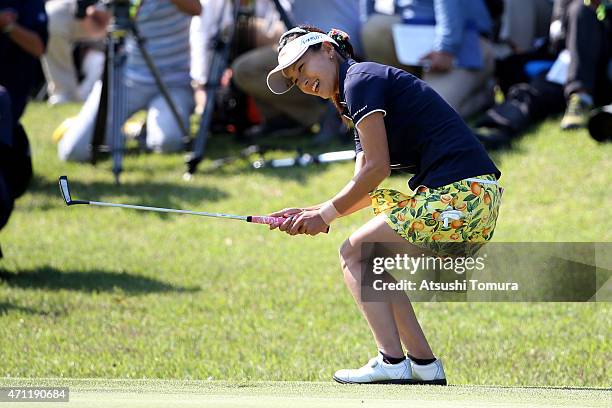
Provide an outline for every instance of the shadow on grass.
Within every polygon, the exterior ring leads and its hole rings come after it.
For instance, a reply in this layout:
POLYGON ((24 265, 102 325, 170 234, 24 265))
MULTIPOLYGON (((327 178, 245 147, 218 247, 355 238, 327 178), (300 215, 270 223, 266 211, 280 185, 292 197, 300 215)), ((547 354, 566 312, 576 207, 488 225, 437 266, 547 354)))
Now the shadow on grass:
POLYGON ((22 271, 14 273, 0 269, 0 279, 10 286, 25 289, 68 290, 86 292, 109 292, 120 291, 126 294, 134 295, 150 293, 176 292, 180 293, 189 292, 196 292, 200 290, 198 286, 190 287, 177 286, 161 281, 143 276, 97 270, 84 272, 80 271, 62 271, 50 266, 43 266, 32 270, 22 271))
POLYGON ((27 307, 19 306, 6 302, 0 302, 0 316, 6 315, 13 311, 19 313, 23 313, 29 315, 47 315, 48 313, 27 307))
MULTIPOLYGON (((194 187, 178 182, 162 182, 153 180, 145 182, 126 182, 118 187, 112 182, 102 182, 98 181, 88 182, 82 182, 74 177, 69 179, 72 198, 94 201, 113 201, 103 198, 107 196, 119 195, 130 197, 122 204, 130 204, 169 208, 180 208, 187 202, 195 205, 204 202, 215 202, 226 198, 230 195, 222 190, 213 187, 205 186, 194 187)), ((56 180, 49 180, 36 174, 28 190, 32 194, 43 194, 57 198, 57 206, 64 205, 56 180)), ((38 203, 39 209, 48 209, 56 206, 47 202, 38 203)))

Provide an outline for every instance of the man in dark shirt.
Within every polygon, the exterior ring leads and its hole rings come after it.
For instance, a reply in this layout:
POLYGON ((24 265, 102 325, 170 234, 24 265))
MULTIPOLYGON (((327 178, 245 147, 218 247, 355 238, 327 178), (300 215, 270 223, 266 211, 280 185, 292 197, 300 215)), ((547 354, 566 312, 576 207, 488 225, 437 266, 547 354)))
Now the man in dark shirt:
POLYGON ((20 124, 19 120, 25 109, 29 93, 33 84, 37 60, 44 52, 47 40, 47 20, 43 0, 0 0, 0 230, 7 222, 13 207, 13 201, 24 192, 32 174, 29 146, 25 132, 20 124))

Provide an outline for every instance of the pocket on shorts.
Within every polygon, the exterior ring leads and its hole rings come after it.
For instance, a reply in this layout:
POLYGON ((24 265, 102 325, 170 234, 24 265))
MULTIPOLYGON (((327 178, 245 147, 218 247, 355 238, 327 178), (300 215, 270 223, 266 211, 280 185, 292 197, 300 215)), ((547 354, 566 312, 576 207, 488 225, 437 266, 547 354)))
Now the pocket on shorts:
POLYGON ((462 192, 459 196, 459 202, 458 206, 465 206, 467 211, 466 218, 467 229, 466 230, 466 241, 471 242, 487 242, 492 238, 495 228, 498 216, 501 199, 501 194, 500 189, 497 185, 491 184, 482 184, 472 182, 470 185, 470 191, 466 194, 462 192))

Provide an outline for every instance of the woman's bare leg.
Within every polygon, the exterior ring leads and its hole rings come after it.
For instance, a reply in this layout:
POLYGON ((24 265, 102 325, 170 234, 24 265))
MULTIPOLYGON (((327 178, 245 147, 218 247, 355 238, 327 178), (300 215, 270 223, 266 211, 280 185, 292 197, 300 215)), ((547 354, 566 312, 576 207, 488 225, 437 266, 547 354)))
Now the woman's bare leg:
POLYGON ((422 251, 399 236, 391 227, 386 224, 384 217, 380 216, 371 220, 352 234, 343 244, 340 250, 340 256, 345 282, 371 329, 379 350, 393 357, 403 356, 402 343, 414 357, 424 359, 433 358, 433 353, 416 318, 413 308, 407 296, 396 299, 392 302, 365 302, 361 300, 361 283, 362 265, 367 258, 367 254, 362 254, 362 244, 370 242, 405 244, 406 253, 420 254, 422 251))

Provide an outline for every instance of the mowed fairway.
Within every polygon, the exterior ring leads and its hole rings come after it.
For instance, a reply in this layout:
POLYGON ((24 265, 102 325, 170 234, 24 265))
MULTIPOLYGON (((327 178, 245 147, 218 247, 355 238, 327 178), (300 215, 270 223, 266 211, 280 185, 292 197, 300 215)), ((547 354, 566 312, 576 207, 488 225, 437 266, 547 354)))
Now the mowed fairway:
MULTIPOLYGON (((538 407, 609 407, 612 400, 612 391, 601 389, 521 388, 509 388, 488 386, 456 386, 442 387, 382 385, 374 386, 350 386, 318 382, 240 382, 194 381, 126 380, 97 380, 93 379, 73 380, 55 380, 42 379, 38 380, 0 380, 0 386, 8 386, 12 384, 25 384, 70 387, 70 403, 45 404, 54 407, 113 408, 204 407, 241 408, 346 408, 351 407, 374 408, 418 407, 423 408, 538 407)), ((32 403, 10 403, 16 407, 29 407, 32 403)))
MULTIPOLYGON (((347 236, 371 216, 367 210, 336 222, 328 235, 292 237, 244 222, 80 206, 67 208, 60 197, 56 178, 69 175, 73 198, 240 214, 262 214, 288 206, 305 206, 324 201, 337 192, 352 175, 352 162, 302 168, 252 170, 245 159, 213 172, 200 172, 190 183, 182 182, 183 155, 127 155, 122 187, 114 186, 108 159, 96 166, 59 162, 50 133, 66 117, 78 112, 78 106, 54 108, 32 103, 23 120, 31 139, 36 177, 29 191, 19 200, 9 225, 0 233, 0 241, 5 258, 0 261, 0 380, 22 385, 25 378, 96 378, 100 380, 66 380, 75 390, 70 406, 130 407, 145 406, 309 407, 378 406, 392 407, 499 406, 612 406, 609 392, 559 389, 550 387, 610 388, 612 381, 612 303, 417 303, 414 307, 435 352, 443 361, 451 387, 356 387, 334 385, 330 380, 336 369, 361 366, 377 353, 370 331, 344 287, 336 250, 347 236)), ((553 119, 530 131, 512 151, 496 154, 505 191, 495 242, 556 241, 612 242, 610 199, 612 144, 598 145, 584 132, 562 133, 553 119)), ((214 135, 202 171, 214 160, 241 150, 230 137, 214 135)), ((289 148, 298 144, 310 151, 342 150, 350 145, 311 149, 303 139, 273 141, 278 147, 269 157, 287 157, 296 154, 289 148)), ((405 177, 395 176, 384 185, 405 190, 405 177)))

